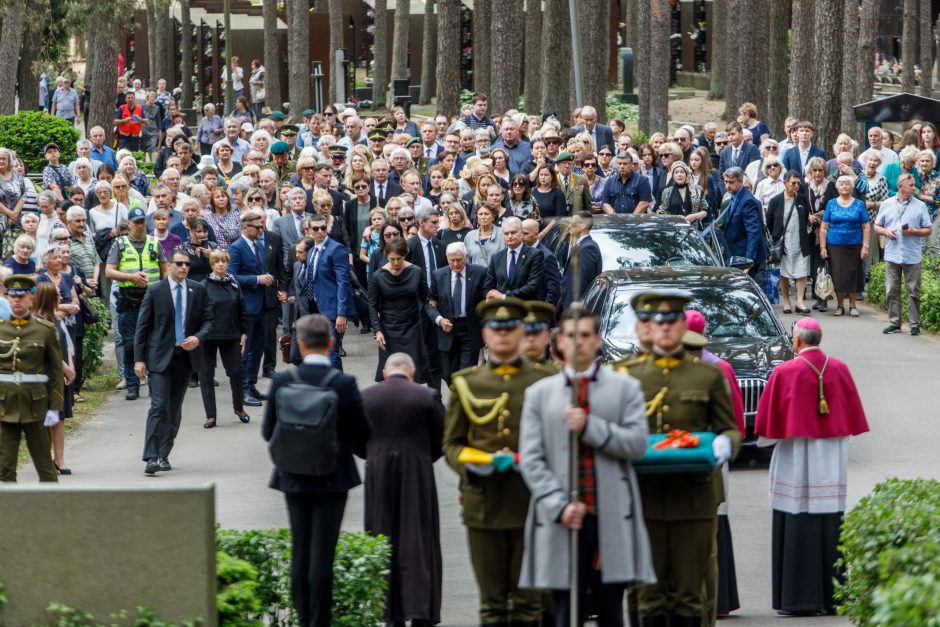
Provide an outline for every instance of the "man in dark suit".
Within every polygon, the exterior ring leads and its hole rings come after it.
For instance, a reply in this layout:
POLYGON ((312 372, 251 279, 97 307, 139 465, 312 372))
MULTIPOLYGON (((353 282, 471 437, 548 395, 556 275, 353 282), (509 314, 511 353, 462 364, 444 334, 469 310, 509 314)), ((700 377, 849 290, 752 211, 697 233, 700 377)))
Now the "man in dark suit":
MULTIPOLYGON (((261 366, 263 377, 271 378, 275 369, 278 354, 277 339, 277 325, 281 306, 286 303, 289 274, 284 262, 283 250, 284 246, 278 233, 262 229, 262 245, 265 252, 265 266, 268 272, 274 276, 274 284, 265 287, 265 296, 264 309, 266 316, 265 337, 263 359, 261 366)), ((262 219, 262 228, 266 224, 262 219)))
POLYGON ((261 239, 263 232, 264 217, 260 212, 248 211, 241 215, 242 236, 230 244, 229 251, 230 258, 229 271, 235 278, 242 290, 250 326, 246 346, 242 360, 243 364, 243 404, 258 407, 267 396, 259 392, 256 387, 258 371, 263 356, 266 331, 267 288, 277 285, 272 269, 267 268, 267 253, 261 239))
POLYGON ((612 152, 616 152, 615 148, 615 144, 611 128, 606 125, 598 123, 597 110, 592 106, 584 106, 581 111, 581 117, 585 124, 572 128, 573 133, 585 132, 590 134, 596 150, 599 150, 603 146, 607 146, 612 152))
POLYGON ((539 241, 540 225, 536 220, 530 218, 522 221, 523 243, 527 246, 537 250, 543 255, 543 278, 535 299, 550 304, 556 308, 561 297, 561 286, 562 278, 558 262, 552 250, 539 241))
POLYGON ((402 193, 402 187, 396 182, 389 180, 389 163, 383 159, 376 159, 371 165, 372 184, 371 195, 377 205, 384 208, 389 198, 397 196, 402 193))
POLYGON ((168 278, 150 285, 142 302, 134 337, 135 374, 142 380, 150 376, 151 404, 148 412, 143 457, 146 475, 153 475, 158 471, 168 471, 172 469, 168 459, 180 426, 182 405, 191 375, 200 365, 202 357, 201 348, 211 328, 212 307, 204 285, 187 279, 190 261, 186 252, 175 252, 169 265, 168 278))
POLYGON ((760 285, 762 281, 763 269, 769 253, 763 230, 762 209, 759 202, 743 184, 744 174, 740 168, 729 168, 723 176, 727 191, 733 196, 726 213, 724 224, 724 234, 728 255, 746 257, 754 262, 747 273, 760 285))
POLYGON ((480 321, 476 313, 476 305, 484 299, 483 284, 487 268, 467 263, 467 250, 462 242, 454 242, 447 246, 447 267, 440 268, 433 273, 428 302, 424 308, 428 318, 437 328, 435 349, 440 352, 440 360, 442 364, 442 375, 446 383, 450 386, 452 373, 477 364, 483 344, 480 321))
POLYGON ((289 212, 274 221, 274 232, 280 236, 283 251, 282 255, 284 265, 288 268, 292 267, 294 256, 294 245, 303 235, 301 221, 307 216, 305 212, 306 204, 306 195, 303 189, 298 187, 288 192, 288 198, 289 212))
POLYGON ((579 258, 577 271, 578 281, 577 295, 575 294, 574 285, 575 270, 569 260, 564 269, 561 303, 563 311, 569 308, 574 300, 582 298, 593 282, 602 271, 602 257, 598 244, 590 237, 590 230, 593 225, 593 216, 588 210, 577 214, 571 223, 570 238, 577 240, 579 258))
POLYGON ((503 220, 501 228, 506 248, 493 256, 490 260, 484 282, 485 299, 512 297, 524 300, 535 299, 539 291, 543 275, 543 255, 536 250, 524 245, 522 237, 522 223, 518 217, 510 217, 503 220))
MULTIPOLYGON (((433 274, 438 269, 448 265, 444 244, 437 236, 440 218, 437 213, 424 207, 414 210, 419 233, 408 239, 409 252, 407 260, 422 269, 430 292, 433 285, 433 274)), ((442 373, 441 356, 437 347, 437 328, 430 319, 422 317, 423 336, 428 357, 430 374, 429 387, 439 393, 442 373)))
POLYGON ((330 187, 331 180, 333 175, 333 168, 329 164, 323 163, 315 165, 314 183, 314 187, 307 191, 307 204, 306 211, 309 213, 315 213, 318 209, 314 206, 313 197, 315 191, 322 190, 328 193, 331 197, 335 215, 341 219, 345 201, 345 196, 340 192, 330 187))
POLYGON ((786 150, 782 160, 784 171, 796 170, 801 176, 806 176, 805 167, 809 160, 815 157, 825 158, 825 151, 813 143, 815 136, 815 128, 810 121, 800 121, 795 125, 797 138, 797 144, 786 150))
MULTIPOLYGON (((337 432, 338 446, 336 471, 326 476, 309 476, 279 471, 276 466, 268 486, 285 494, 292 536, 291 593, 299 624, 305 627, 329 627, 331 616, 334 555, 344 511, 348 491, 362 483, 352 454, 364 458, 371 431, 355 379, 349 375, 338 374, 327 385, 336 390, 338 398, 337 417, 337 432)), ((322 315, 307 315, 297 320, 295 332, 303 363, 296 369, 301 381, 314 385, 320 384, 331 370, 329 354, 334 350, 333 324, 322 315)), ((267 405, 262 426, 262 435, 267 442, 272 438, 278 418, 277 391, 293 381, 291 372, 279 372, 272 380, 270 401, 267 405)))
POLYGON ((738 167, 743 171, 749 163, 761 159, 758 147, 753 144, 744 141, 743 128, 739 122, 733 121, 726 127, 729 143, 720 153, 719 166, 719 171, 722 175, 730 167, 738 167))

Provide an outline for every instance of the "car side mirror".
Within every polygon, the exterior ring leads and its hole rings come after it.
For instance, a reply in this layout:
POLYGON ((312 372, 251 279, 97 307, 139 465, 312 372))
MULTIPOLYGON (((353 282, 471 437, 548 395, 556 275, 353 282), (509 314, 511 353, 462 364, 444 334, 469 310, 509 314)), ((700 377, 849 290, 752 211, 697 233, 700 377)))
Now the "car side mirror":
POLYGON ((752 267, 754 263, 751 259, 744 257, 737 256, 733 256, 729 259, 728 266, 730 267, 746 271, 752 267))

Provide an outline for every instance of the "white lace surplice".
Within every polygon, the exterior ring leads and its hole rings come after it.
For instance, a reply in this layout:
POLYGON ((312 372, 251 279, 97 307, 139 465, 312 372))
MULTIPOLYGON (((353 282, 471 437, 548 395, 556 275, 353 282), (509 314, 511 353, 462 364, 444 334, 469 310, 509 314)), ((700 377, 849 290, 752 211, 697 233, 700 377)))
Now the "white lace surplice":
POLYGON ((775 510, 791 514, 806 513, 832 513, 845 511, 846 503, 848 453, 848 436, 824 439, 790 438, 778 440, 772 458, 769 471, 770 491, 770 506, 775 510))

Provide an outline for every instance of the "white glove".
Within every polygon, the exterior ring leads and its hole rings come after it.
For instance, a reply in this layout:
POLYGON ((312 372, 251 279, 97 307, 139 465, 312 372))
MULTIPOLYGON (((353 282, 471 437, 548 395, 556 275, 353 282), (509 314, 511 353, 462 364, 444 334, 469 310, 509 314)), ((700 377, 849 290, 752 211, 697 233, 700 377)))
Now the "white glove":
POLYGON ((713 441, 713 451, 716 461, 716 465, 720 465, 730 460, 732 453, 732 444, 730 438, 726 435, 722 434, 717 436, 713 441))
POLYGON ((495 468, 490 464, 465 464, 465 467, 469 473, 470 472, 479 476, 489 476, 495 472, 495 468))
POLYGON ((45 418, 43 423, 44 427, 52 427, 60 422, 60 414, 58 410, 48 410, 46 413, 45 418))

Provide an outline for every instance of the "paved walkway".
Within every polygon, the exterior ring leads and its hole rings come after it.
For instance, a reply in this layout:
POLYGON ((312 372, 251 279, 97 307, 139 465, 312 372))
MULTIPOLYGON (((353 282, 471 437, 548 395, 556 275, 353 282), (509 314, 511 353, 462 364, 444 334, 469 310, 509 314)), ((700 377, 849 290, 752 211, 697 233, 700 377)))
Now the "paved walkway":
MULTIPOLYGON (((144 477, 141 457, 147 398, 127 403, 118 394, 67 443, 67 462, 76 474, 62 479, 68 485, 132 485, 140 487, 215 483, 217 488, 217 515, 221 526, 231 528, 278 527, 288 524, 282 496, 266 487, 271 466, 259 430, 261 411, 254 408, 250 425, 239 423, 232 414, 222 415, 217 429, 205 430, 199 389, 190 389, 186 399, 183 425, 171 458, 174 470, 154 478, 144 477)), ((862 395, 872 432, 851 442, 848 501, 853 504, 877 482, 891 475, 940 477, 935 453, 940 447, 940 428, 936 419, 940 388, 936 383, 940 351, 936 337, 882 336, 885 315, 865 308, 861 319, 822 317, 825 349, 849 364, 862 395)), ((767 503, 766 467, 733 471, 731 482, 731 513, 740 596, 744 606, 728 624, 740 625, 782 625, 770 608, 770 513, 767 503)), ((444 573, 443 625, 474 625, 478 593, 469 566, 465 535, 456 501, 456 477, 441 461, 436 468, 440 500, 444 573)), ((375 350, 371 336, 361 336, 355 329, 346 337, 347 369, 365 386, 374 376, 375 350)), ((352 491, 343 525, 348 530, 362 529, 362 488, 352 491)), ((801 624, 849 624, 841 619, 795 619, 801 624)), ((227 386, 217 388, 220 408, 226 406, 227 386)), ((36 481, 35 472, 28 466, 21 474, 23 481, 36 481)), ((796 316, 781 316, 788 327, 796 316)))

